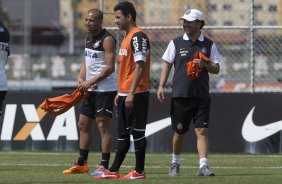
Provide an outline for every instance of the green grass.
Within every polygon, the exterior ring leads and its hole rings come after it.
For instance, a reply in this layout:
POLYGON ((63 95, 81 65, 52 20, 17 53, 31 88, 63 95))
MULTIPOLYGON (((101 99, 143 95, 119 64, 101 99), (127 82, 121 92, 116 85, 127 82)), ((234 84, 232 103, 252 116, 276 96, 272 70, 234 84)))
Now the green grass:
MULTIPOLYGON (((85 174, 77 175, 66 175, 60 174, 63 170, 70 167, 71 163, 77 159, 77 153, 31 152, 0 152, 0 183, 24 183, 28 184, 51 183, 57 184, 76 183, 150 183, 154 184, 157 183, 168 184, 172 183, 179 184, 186 183, 197 184, 201 183, 214 184, 267 184, 282 183, 282 155, 259 155, 237 154, 210 154, 209 161, 212 169, 216 175, 215 177, 200 177, 196 176, 198 162, 197 154, 182 154, 180 177, 171 177, 167 176, 168 166, 171 160, 171 154, 147 154, 146 161, 147 180, 141 180, 128 181, 120 180, 97 180, 93 181, 90 175, 85 174)), ((121 175, 125 174, 134 168, 134 154, 129 153, 126 158, 120 171, 121 175)), ((100 157, 100 153, 90 153, 89 158, 89 164, 93 170, 95 166, 99 161, 100 157)), ((111 161, 114 157, 113 153, 111 161)))

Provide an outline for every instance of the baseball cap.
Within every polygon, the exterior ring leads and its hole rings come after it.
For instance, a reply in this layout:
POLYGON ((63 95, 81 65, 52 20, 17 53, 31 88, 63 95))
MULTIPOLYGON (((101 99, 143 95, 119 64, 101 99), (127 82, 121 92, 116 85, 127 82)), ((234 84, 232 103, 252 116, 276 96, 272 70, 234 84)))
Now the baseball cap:
POLYGON ((186 10, 185 14, 181 17, 180 18, 180 19, 184 19, 188 21, 193 21, 197 20, 204 21, 204 16, 203 18, 202 12, 196 9, 188 9, 190 10, 186 10))

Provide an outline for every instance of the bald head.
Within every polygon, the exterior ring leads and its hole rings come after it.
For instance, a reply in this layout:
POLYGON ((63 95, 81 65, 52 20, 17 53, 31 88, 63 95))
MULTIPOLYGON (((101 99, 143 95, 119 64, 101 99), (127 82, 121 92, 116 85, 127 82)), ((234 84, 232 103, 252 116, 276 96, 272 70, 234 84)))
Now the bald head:
POLYGON ((88 14, 92 14, 99 20, 103 20, 103 12, 101 10, 97 9, 90 9, 88 12, 88 14))
POLYGON ((102 30, 103 18, 103 12, 101 10, 97 9, 90 9, 87 14, 85 18, 85 26, 88 32, 90 32, 95 35, 96 34, 100 34, 98 33, 102 30))

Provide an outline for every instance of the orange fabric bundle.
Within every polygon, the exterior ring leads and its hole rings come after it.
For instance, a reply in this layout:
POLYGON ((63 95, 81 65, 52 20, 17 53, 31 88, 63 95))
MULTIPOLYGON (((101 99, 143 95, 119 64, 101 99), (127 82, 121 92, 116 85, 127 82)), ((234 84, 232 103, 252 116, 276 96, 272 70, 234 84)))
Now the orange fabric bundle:
POLYGON ((191 80, 198 78, 200 73, 203 70, 201 69, 200 69, 195 65, 194 60, 196 59, 200 59, 208 63, 210 63, 209 57, 208 59, 202 52, 198 51, 194 56, 192 60, 188 61, 187 61, 186 65, 186 69, 189 79, 193 79, 191 80))
POLYGON ((78 89, 76 89, 76 90, 71 93, 73 94, 65 94, 61 96, 50 98, 45 99, 39 107, 45 111, 50 113, 52 115, 56 116, 61 114, 65 112, 78 103, 83 97, 87 95, 87 92, 84 92, 78 89))

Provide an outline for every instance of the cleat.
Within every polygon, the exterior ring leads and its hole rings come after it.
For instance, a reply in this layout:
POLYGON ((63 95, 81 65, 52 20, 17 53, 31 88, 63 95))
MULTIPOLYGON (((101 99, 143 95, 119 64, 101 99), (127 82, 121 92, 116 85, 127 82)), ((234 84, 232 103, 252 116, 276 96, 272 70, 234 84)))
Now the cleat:
POLYGON ((95 176, 103 174, 105 170, 105 167, 101 165, 99 166, 98 166, 96 170, 90 173, 90 175, 95 176))
POLYGON ((110 172, 107 168, 103 173, 99 175, 93 176, 93 179, 119 179, 120 176, 118 171, 114 172, 110 172))
POLYGON ((88 173, 89 169, 88 165, 85 165, 81 166, 76 163, 74 163, 72 167, 68 169, 63 171, 63 174, 83 174, 88 173))
POLYGON ((146 174, 143 170, 141 173, 139 173, 134 170, 130 172, 126 175, 121 178, 122 179, 146 179, 146 174))
POLYGON ((203 168, 199 168, 197 175, 200 176, 215 176, 215 174, 210 170, 208 165, 205 166, 201 167, 203 168))
POLYGON ((180 165, 181 164, 175 163, 171 163, 171 165, 169 169, 168 175, 171 176, 178 176, 179 175, 180 165))

